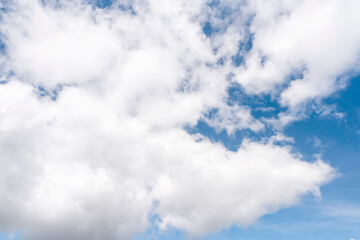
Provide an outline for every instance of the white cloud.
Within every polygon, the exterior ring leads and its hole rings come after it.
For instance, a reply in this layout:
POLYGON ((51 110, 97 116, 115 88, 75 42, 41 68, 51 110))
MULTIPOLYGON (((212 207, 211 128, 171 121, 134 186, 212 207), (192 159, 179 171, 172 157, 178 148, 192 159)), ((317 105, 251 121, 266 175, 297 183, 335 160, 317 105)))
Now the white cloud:
POLYGON ((91 24, 94 13, 89 9, 77 13, 76 9, 71 12, 55 10, 51 7, 45 8, 38 4, 34 4, 29 1, 20 1, 14 12, 9 13, 4 19, 2 30, 5 34, 8 42, 7 49, 10 58, 9 67, 18 74, 28 75, 29 80, 39 82, 53 88, 60 83, 81 83, 85 81, 94 81, 103 75, 104 71, 108 70, 112 63, 118 60, 116 55, 121 53, 121 45, 118 41, 117 37, 107 26, 107 21, 101 21, 96 24, 91 24))
POLYGON ((358 72, 358 68, 360 49, 358 44, 360 37, 359 16, 356 10, 360 7, 358 1, 340 1, 336 0, 328 1, 249 1, 249 8, 256 14, 250 29, 254 34, 253 48, 246 58, 245 65, 237 70, 237 80, 249 93, 273 92, 275 88, 280 88, 280 103, 295 110, 300 105, 312 100, 326 97, 338 90, 345 87, 347 79, 342 77, 352 72, 358 72), (289 83, 288 75, 294 75, 295 79, 289 83), (295 76, 303 72, 303 78, 295 76), (283 90, 283 84, 290 84, 283 90))
POLYGON ((215 144, 201 137, 191 136, 181 129, 154 130, 138 118, 126 115, 120 115, 105 101, 94 98, 91 94, 75 88, 66 88, 55 102, 38 99, 32 91, 32 87, 15 81, 0 87, 2 110, 2 130, 1 141, 2 165, 8 168, 2 170, 1 193, 1 215, 6 217, 3 221, 9 229, 25 229, 25 236, 36 239, 61 238, 65 235, 70 239, 94 239, 98 236, 105 236, 110 239, 129 237, 133 232, 145 230, 147 223, 147 215, 152 209, 152 202, 156 201, 158 205, 154 212, 159 214, 162 220, 161 227, 172 226, 196 235, 202 235, 235 224, 245 226, 250 224, 262 215, 296 203, 300 200, 300 196, 309 192, 319 195, 319 186, 330 180, 334 171, 323 162, 307 163, 290 153, 289 146, 281 147, 266 143, 245 142, 237 152, 231 152, 219 144, 215 144))
POLYGON ((248 128, 255 132, 257 132, 264 129, 264 124, 257 120, 252 117, 251 113, 251 109, 248 107, 240 106, 236 105, 232 106, 227 105, 222 107, 218 110, 209 118, 205 118, 206 123, 213 127, 219 131, 225 129, 228 135, 234 134, 236 130, 246 129, 248 128))
POLYGON ((218 114, 208 123, 232 133, 239 129, 262 130, 263 124, 252 116, 250 108, 238 104, 230 108, 226 103, 229 72, 232 68, 227 63, 221 66, 215 64, 220 54, 230 56, 243 33, 235 28, 228 28, 223 37, 208 39, 203 33, 200 23, 203 19, 204 2, 135 1, 133 5, 136 15, 114 8, 102 10, 78 3, 65 2, 58 7, 30 0, 9 2, 8 11, 3 13, 1 27, 6 46, 6 59, 2 70, 11 72, 7 78, 8 83, 0 85, 0 165, 5 167, 0 169, 0 230, 12 231, 23 229, 26 239, 129 239, 134 233, 144 231, 148 226, 150 212, 158 214, 161 219, 160 227, 165 229, 170 225, 195 236, 203 235, 233 225, 247 226, 263 215, 299 202, 303 194, 312 193, 319 196, 319 187, 334 178, 334 170, 321 160, 311 163, 302 161, 289 145, 276 146, 275 141, 291 142, 291 138, 278 134, 268 141, 254 142, 246 140, 236 152, 230 151, 220 144, 212 142, 200 135, 189 135, 182 127, 186 125, 193 125, 213 109, 219 109, 218 114), (60 84, 62 88, 54 102, 49 96, 41 96, 36 88, 40 85, 50 92, 60 84), (217 54, 212 51, 216 43, 222 47, 217 54), (232 45, 221 44, 221 39, 225 39, 232 45))
POLYGON ((325 181, 321 178, 332 171, 322 161, 311 164, 299 161, 296 156, 290 154, 288 147, 277 147, 273 145, 247 142, 235 153, 217 151, 206 143, 204 146, 198 145, 199 148, 206 148, 209 155, 198 155, 192 154, 193 158, 189 157, 186 168, 173 168, 170 175, 160 178, 159 182, 154 191, 155 196, 159 199, 159 212, 163 219, 161 227, 174 226, 196 235, 202 235, 234 224, 242 226, 247 226, 251 224, 259 217, 267 213, 271 213, 282 207, 298 203, 300 195, 310 191, 318 195, 318 184, 312 185, 318 181, 325 181), (310 178, 303 178, 304 174, 310 178))

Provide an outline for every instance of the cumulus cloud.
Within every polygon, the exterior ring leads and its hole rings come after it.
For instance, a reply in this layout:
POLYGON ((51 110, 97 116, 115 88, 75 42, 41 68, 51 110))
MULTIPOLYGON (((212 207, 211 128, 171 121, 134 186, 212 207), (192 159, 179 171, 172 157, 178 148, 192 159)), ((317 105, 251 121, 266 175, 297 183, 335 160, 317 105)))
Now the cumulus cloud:
POLYGON ((247 226, 264 214, 275 211, 280 208, 298 203, 301 195, 311 192, 318 196, 320 185, 333 178, 333 169, 321 161, 313 163, 304 162, 287 147, 275 146, 272 142, 266 143, 245 142, 237 152, 231 152, 219 144, 215 144, 200 135, 191 136, 181 129, 152 129, 143 120, 127 115, 117 116, 116 111, 108 107, 108 102, 96 98, 83 90, 71 88, 64 89, 56 102, 37 98, 31 86, 14 80, 0 88, 2 106, 1 139, 2 166, 6 166, 1 175, 1 203, 2 229, 13 230, 21 228, 29 239, 61 239, 65 236, 70 239, 96 239, 104 236, 109 239, 128 238, 135 232, 142 231, 147 227, 148 215, 152 210, 161 217, 161 228, 175 227, 197 236, 203 235, 234 224, 247 226))
MULTIPOLYGON (((238 73, 236 79, 249 91, 258 92, 254 86, 258 84, 263 92, 274 85, 261 80, 246 80, 244 69, 237 69, 229 61, 238 50, 236 45, 247 34, 239 29, 241 25, 228 27, 210 37, 203 34, 202 23, 209 17, 208 12, 215 11, 204 1, 151 1, 115 2, 110 8, 102 9, 80 2, 23 0, 6 3, 6 11, 2 12, 0 28, 5 48, 1 68, 4 80, 0 85, 0 165, 5 167, 0 168, 0 230, 10 232, 23 231, 25 239, 128 239, 147 228, 152 214, 158 215, 160 229, 175 227, 193 236, 201 236, 233 225, 247 226, 263 215, 300 202, 302 195, 310 193, 320 197, 320 186, 334 178, 334 170, 320 159, 312 163, 303 161, 286 142, 292 142, 291 138, 279 134, 260 142, 245 140, 237 151, 231 151, 199 134, 188 134, 183 126, 193 126, 216 108, 218 113, 207 121, 213 128, 224 129, 230 134, 241 129, 250 129, 257 133, 264 128, 263 123, 253 117, 251 108, 240 103, 229 107, 227 101, 232 72, 238 73), (131 3, 128 8, 117 6, 131 3), (219 64, 221 56, 225 62, 219 64)), ((278 57, 276 48, 270 52, 261 41, 261 36, 268 37, 266 28, 257 18, 254 47, 247 58, 247 64, 260 50, 275 57, 265 64, 274 64, 284 71, 275 76, 285 77, 287 56, 278 57)), ((244 23, 253 6, 228 3, 224 0, 223 5, 244 13, 244 17, 237 17, 235 23, 244 23)), ((212 23, 217 19, 214 28, 223 26, 225 20, 215 14, 212 23)), ((277 22, 265 21, 282 30, 281 19, 277 22)), ((303 17, 302 9, 296 13, 295 22, 303 17)), ((286 89, 279 101, 286 103, 286 89)), ((341 73, 339 68, 325 76, 341 73)), ((344 53, 346 61, 354 60, 344 53)), ((278 40, 269 38, 275 44, 278 40)), ((253 71, 250 63, 248 71, 253 71)))
POLYGON ((243 85, 248 92, 255 93, 273 91, 276 86, 287 85, 280 95, 280 104, 294 108, 301 104, 310 100, 326 97, 337 90, 343 88, 346 80, 342 77, 352 71, 358 71, 359 56, 360 50, 358 43, 360 36, 358 15, 356 11, 359 7, 359 1, 348 1, 344 2, 335 0, 329 1, 249 1, 250 7, 256 14, 250 27, 254 35, 251 52, 246 57, 246 63, 244 67, 237 69, 237 81, 243 85))

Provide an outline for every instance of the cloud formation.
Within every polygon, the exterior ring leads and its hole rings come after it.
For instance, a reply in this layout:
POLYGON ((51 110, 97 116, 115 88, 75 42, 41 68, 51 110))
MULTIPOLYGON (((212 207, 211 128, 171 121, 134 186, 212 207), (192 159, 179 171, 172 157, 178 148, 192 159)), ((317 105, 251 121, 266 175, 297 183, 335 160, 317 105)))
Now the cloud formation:
POLYGON ((279 98, 281 105, 289 107, 293 111, 298 110, 303 104, 314 100, 318 101, 345 87, 347 83, 348 77, 358 72, 360 49, 358 43, 360 39, 359 17, 356 11, 360 6, 358 1, 348 1, 344 2, 335 0, 329 1, 249 1, 250 8, 255 9, 255 15, 249 30, 254 34, 253 47, 246 57, 246 64, 237 70, 237 81, 242 84, 248 92, 253 93, 280 91, 279 98))
MULTIPOLYGON (((277 92, 279 103, 288 108, 291 114, 286 116, 296 118, 293 113, 310 99, 322 99, 343 86, 337 85, 347 71, 354 71, 359 50, 355 45, 357 32, 343 26, 355 19, 355 12, 343 13, 358 3, 350 1, 340 6, 340 1, 332 1, 324 11, 322 1, 308 1, 274 2, 271 8, 263 1, 242 2, 220 1, 216 5, 203 1, 119 1, 104 9, 79 1, 50 1, 20 0, 7 3, 1 15, 1 37, 4 47, 1 62, 3 80, 0 86, 0 166, 6 166, 0 169, 0 230, 11 232, 23 230, 25 239, 130 239, 135 233, 147 230, 152 214, 159 217, 159 227, 164 230, 171 226, 197 237, 234 225, 248 226, 263 215, 298 203, 303 195, 310 193, 320 197, 320 186, 330 181, 335 175, 334 170, 320 159, 312 163, 301 160, 301 155, 293 152, 286 136, 279 135, 257 142, 245 139, 237 151, 232 151, 200 134, 189 134, 183 127, 192 126, 215 110, 217 114, 205 121, 212 127, 232 133, 245 128, 260 133, 268 122, 253 117, 250 106, 228 105, 228 88, 236 81, 249 94, 262 94, 266 92, 277 92), (331 22, 339 18, 339 13, 347 16, 334 27, 339 34, 323 45, 319 36, 328 37, 333 35, 331 22), (239 44, 249 38, 253 34, 252 49, 239 49, 239 44), (345 38, 347 45, 335 58, 329 57, 345 38), (208 36, 202 31, 205 21, 212 25, 213 32, 208 36), (232 60, 237 53, 244 55, 243 62, 238 67, 232 60), (300 70, 303 76, 289 82, 288 75, 300 70), (226 18, 220 14, 231 9, 226 18), (311 42, 306 36, 312 36, 311 42)), ((276 120, 284 121, 280 114, 276 120)))

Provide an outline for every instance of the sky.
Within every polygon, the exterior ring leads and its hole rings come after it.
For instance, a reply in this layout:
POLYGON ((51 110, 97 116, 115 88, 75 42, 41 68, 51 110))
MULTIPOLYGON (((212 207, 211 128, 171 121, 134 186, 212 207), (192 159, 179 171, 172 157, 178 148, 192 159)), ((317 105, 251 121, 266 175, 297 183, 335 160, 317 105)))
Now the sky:
POLYGON ((234 240, 304 240, 360 240, 360 59, 360 2, 356 0, 186 0, 0 0, 0 240, 129 240, 234 240))

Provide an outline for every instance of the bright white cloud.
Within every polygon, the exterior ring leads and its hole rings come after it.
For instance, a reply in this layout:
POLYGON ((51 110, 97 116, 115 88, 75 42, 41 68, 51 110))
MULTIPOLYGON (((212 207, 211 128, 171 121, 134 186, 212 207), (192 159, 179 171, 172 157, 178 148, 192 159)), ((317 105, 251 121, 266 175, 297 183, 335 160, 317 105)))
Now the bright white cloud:
POLYGON ((243 85, 248 92, 255 93, 273 91, 276 86, 280 86, 288 82, 287 77, 292 75, 296 78, 281 93, 280 103, 293 108, 309 100, 322 98, 344 87, 344 75, 352 71, 358 71, 360 49, 358 43, 360 38, 359 17, 357 10, 360 6, 358 1, 340 1, 336 0, 328 1, 264 1, 260 0, 249 2, 250 7, 256 14, 251 25, 251 30, 254 34, 253 48, 246 58, 246 65, 237 71, 237 81, 243 85), (295 77, 301 73, 304 77, 295 77))
MULTIPOLYGON (((133 1, 132 6, 136 14, 115 8, 101 9, 77 2, 67 2, 42 4, 34 0, 8 2, 8 11, 2 13, 1 28, 6 47, 2 68, 8 82, 0 86, 0 165, 6 167, 0 169, 0 231, 23 230, 27 239, 129 239, 134 233, 144 231, 149 225, 149 213, 159 214, 161 228, 175 227, 194 236, 201 236, 232 225, 247 226, 263 215, 299 202, 303 194, 311 193, 320 196, 319 187, 334 178, 334 170, 321 160, 311 163, 304 161, 284 143, 279 146, 277 142, 291 142, 291 138, 279 134, 257 143, 246 139, 237 151, 233 152, 201 135, 190 135, 182 128, 187 125, 193 126, 215 108, 219 111, 207 122, 213 127, 226 130, 230 135, 241 128, 258 132, 264 128, 264 124, 252 116, 251 109, 238 103, 231 107, 226 104, 230 72, 237 72, 239 81, 249 92, 259 86, 267 91, 275 86, 273 80, 249 81, 244 76, 252 76, 251 58, 261 51, 274 56, 267 64, 276 65, 274 76, 259 70, 260 75, 285 77, 288 65, 283 63, 289 56, 279 56, 276 47, 272 50, 260 40, 268 36, 270 29, 257 22, 254 48, 247 58, 248 71, 235 69, 228 60, 236 53, 238 41, 244 38, 243 26, 248 12, 259 11, 259 19, 272 18, 251 5, 243 8, 241 4, 230 5, 234 10, 244 12, 244 18, 237 17, 234 25, 210 38, 203 33, 201 25, 210 10, 203 1, 133 1), (61 90, 53 101, 50 96, 40 96, 38 85, 50 92, 61 86, 61 90), (224 58, 224 65, 216 64, 220 56, 224 58)), ((281 32, 285 23, 281 19, 267 22, 281 32)), ((302 16, 303 12, 290 4, 296 23, 302 16)), ((340 68, 327 76, 343 72, 340 68)), ((224 24, 219 18, 216 27, 224 24)), ((286 89, 280 101, 286 99, 286 89)), ((346 54, 343 59, 354 60, 346 54)), ((268 41, 279 44, 275 38, 268 41)))

